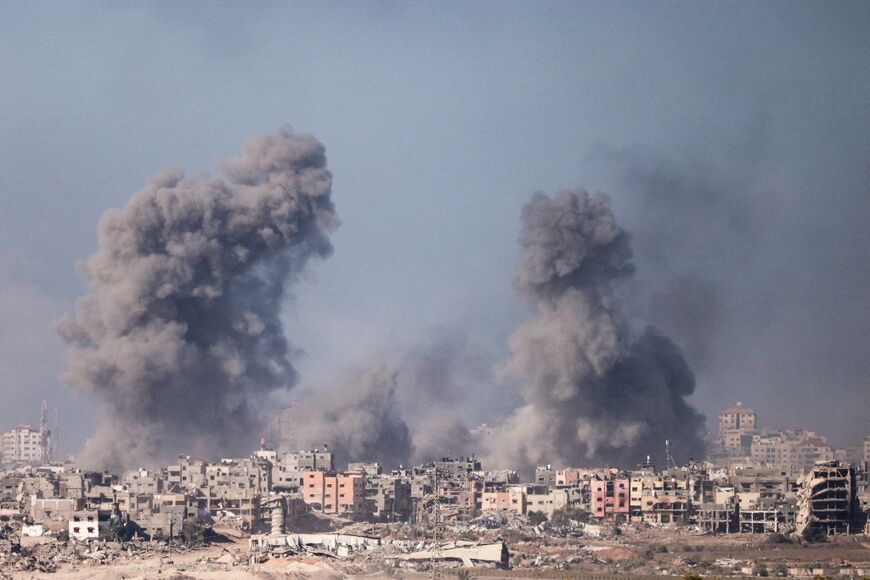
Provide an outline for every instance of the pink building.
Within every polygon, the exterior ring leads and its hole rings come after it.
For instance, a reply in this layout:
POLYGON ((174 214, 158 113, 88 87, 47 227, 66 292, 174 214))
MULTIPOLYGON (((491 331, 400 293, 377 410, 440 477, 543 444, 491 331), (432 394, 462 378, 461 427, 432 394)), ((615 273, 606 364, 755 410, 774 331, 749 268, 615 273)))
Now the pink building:
POLYGON ((511 493, 507 491, 499 491, 497 492, 484 492, 482 495, 482 511, 494 511, 511 510, 511 493))
POLYGON ((362 513, 365 508, 365 482, 363 477, 358 474, 333 475, 323 471, 305 471, 303 475, 303 499, 305 503, 325 513, 362 513))
POLYGON ((591 485, 592 516, 601 519, 619 521, 627 520, 630 510, 629 479, 614 479, 612 480, 592 480, 591 485))
POLYGON ((580 469, 576 468, 568 468, 556 471, 556 479, 555 484, 559 487, 572 487, 580 485, 582 478, 582 473, 580 469))

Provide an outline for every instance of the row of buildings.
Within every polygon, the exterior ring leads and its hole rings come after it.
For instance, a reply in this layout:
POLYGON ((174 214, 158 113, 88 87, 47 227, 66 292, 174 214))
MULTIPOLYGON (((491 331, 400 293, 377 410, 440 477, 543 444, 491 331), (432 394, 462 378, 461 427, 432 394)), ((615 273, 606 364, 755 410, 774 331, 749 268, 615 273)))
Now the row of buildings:
POLYGON ((739 403, 719 413, 719 433, 709 439, 708 460, 720 464, 751 461, 760 466, 773 467, 786 467, 796 471, 808 471, 816 462, 835 460, 859 464, 870 463, 870 435, 864 437, 863 448, 843 449, 833 449, 825 437, 813 431, 798 429, 773 429, 762 427, 757 412, 739 403))
POLYGON ((694 524, 712 533, 803 533, 814 530, 826 534, 863 533, 870 504, 867 471, 835 460, 816 463, 807 473, 695 464, 658 471, 649 461, 632 470, 538 467, 533 482, 522 482, 516 472, 508 470, 487 471, 476 458, 449 458, 385 473, 377 463, 353 463, 337 472, 331 452, 321 450, 290 452, 262 449, 247 458, 226 459, 213 463, 181 456, 175 464, 157 469, 137 469, 118 474, 85 472, 65 464, 9 469, 0 475, 0 517, 18 519, 45 532, 65 532, 78 539, 135 533, 150 538, 178 535, 188 522, 231 522, 237 529, 254 532, 275 528, 276 517, 282 523, 310 511, 332 514, 355 520, 428 522, 437 508, 441 520, 469 521, 483 514, 524 515, 555 520, 560 513, 576 520, 594 522, 642 522, 655 526, 694 524))
MULTIPOLYGON (((446 458, 417 466, 388 471, 371 462, 352 462, 339 471, 329 450, 287 451, 261 448, 248 457, 211 462, 180 455, 174 464, 155 469, 135 469, 119 474, 85 472, 69 464, 45 462, 45 447, 28 461, 14 460, 0 475, 0 519, 18 519, 45 532, 64 533, 80 539, 120 534, 162 537, 177 535, 189 522, 225 522, 250 533, 278 527, 309 511, 357 520, 427 522, 436 509, 440 518, 469 521, 484 514, 520 515, 557 520, 559 515, 595 522, 642 522, 655 526, 693 524, 714 533, 822 532, 834 534, 864 532, 869 503, 867 463, 857 465, 827 454, 807 451, 806 437, 798 447, 761 446, 775 435, 762 432, 755 412, 739 404, 721 414, 716 444, 720 459, 659 470, 648 460, 632 469, 538 466, 533 481, 523 482, 515 470, 485 470, 475 457, 446 458)), ((17 457, 45 441, 44 433, 35 439, 31 428, 12 431, 28 433, 29 443, 15 441, 17 457)), ((866 438, 864 453, 870 453, 870 438, 866 438)), ((791 432, 779 432, 777 442, 782 440, 791 432)))

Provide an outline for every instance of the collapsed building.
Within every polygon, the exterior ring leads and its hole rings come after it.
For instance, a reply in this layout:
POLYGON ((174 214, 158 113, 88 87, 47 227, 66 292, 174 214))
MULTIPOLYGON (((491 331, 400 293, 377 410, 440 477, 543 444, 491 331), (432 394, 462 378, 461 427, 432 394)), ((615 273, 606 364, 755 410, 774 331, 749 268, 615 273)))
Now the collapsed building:
POLYGON ((847 534, 858 530, 862 524, 857 492, 856 470, 854 466, 843 464, 839 461, 827 461, 818 463, 801 478, 797 499, 799 506, 796 519, 796 533, 802 535, 813 530, 819 530, 826 535, 847 534))

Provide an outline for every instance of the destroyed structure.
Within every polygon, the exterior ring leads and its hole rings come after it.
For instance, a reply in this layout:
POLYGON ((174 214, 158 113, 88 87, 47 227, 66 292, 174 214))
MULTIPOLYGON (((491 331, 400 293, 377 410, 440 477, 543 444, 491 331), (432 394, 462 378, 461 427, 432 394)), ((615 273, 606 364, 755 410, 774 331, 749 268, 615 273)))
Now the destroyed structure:
POLYGON ((811 527, 815 527, 823 531, 826 535, 835 534, 849 534, 859 523, 859 502, 856 490, 856 471, 853 466, 843 465, 836 461, 817 463, 812 469, 801 477, 797 497, 799 504, 796 522, 796 533, 802 534, 811 527))
MULTIPOLYGON (((136 468, 119 474, 88 472, 68 463, 14 462, 0 473, 0 527, 19 536, 62 538, 81 543, 127 538, 162 540, 180 536, 187 525, 196 524, 237 539, 248 538, 252 559, 310 554, 341 558, 361 554, 377 554, 378 561, 413 567, 438 559, 457 565, 507 566, 507 546, 498 535, 467 542, 461 531, 496 532, 516 521, 535 522, 535 534, 566 533, 595 538, 613 526, 686 527, 713 534, 789 534, 796 536, 868 533, 870 498, 867 468, 834 459, 816 462, 806 471, 789 462, 759 461, 736 452, 733 460, 720 463, 709 461, 657 469, 649 459, 632 469, 538 466, 531 481, 524 481, 514 470, 489 470, 475 457, 444 458, 413 467, 385 470, 376 462, 353 462, 339 469, 330 450, 280 451, 263 447, 246 458, 229 458, 211 462, 180 455, 173 464, 153 469, 136 468), (352 525, 409 525, 424 536, 404 537, 378 535, 352 525), (449 541, 434 541, 445 525, 456 532, 449 541), (324 529, 306 529, 305 519, 326 523, 324 529), (333 527, 336 521, 352 526, 350 531, 333 527)), ((722 415, 721 442, 741 451, 749 433, 759 427, 754 413, 739 405, 722 415)))

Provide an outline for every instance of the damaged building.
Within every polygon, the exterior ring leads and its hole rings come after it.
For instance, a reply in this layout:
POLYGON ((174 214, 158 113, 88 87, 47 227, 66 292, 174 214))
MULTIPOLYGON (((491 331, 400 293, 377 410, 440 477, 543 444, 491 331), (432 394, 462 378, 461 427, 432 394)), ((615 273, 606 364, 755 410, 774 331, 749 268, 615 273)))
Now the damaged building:
POLYGON ((854 466, 844 464, 839 461, 817 462, 811 470, 801 477, 797 494, 798 508, 795 531, 800 536, 817 529, 827 535, 847 534, 860 529, 862 516, 858 501, 856 471, 854 466))

